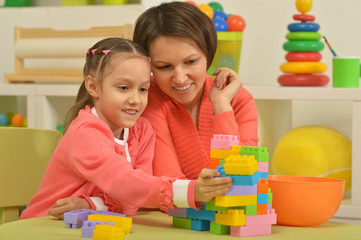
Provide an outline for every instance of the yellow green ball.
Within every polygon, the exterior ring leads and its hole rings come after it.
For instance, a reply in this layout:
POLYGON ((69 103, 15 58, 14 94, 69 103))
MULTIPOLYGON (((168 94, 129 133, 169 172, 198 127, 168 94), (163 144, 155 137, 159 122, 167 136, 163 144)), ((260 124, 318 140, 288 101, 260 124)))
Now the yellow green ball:
POLYGON ((351 145, 351 141, 348 137, 332 128, 321 126, 304 126, 293 129, 281 138, 276 147, 271 163, 272 174, 279 175, 314 176, 340 179, 345 180, 345 192, 351 188, 351 160, 352 154, 351 145))

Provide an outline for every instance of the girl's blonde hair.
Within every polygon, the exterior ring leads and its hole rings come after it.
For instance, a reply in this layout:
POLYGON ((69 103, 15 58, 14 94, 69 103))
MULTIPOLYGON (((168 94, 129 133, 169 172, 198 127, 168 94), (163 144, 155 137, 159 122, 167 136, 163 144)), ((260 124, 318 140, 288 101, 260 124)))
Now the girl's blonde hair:
POLYGON ((94 105, 92 97, 88 92, 85 86, 85 78, 89 75, 97 79, 98 83, 101 84, 103 76, 106 70, 110 65, 112 58, 115 54, 124 53, 134 55, 139 55, 147 57, 146 53, 142 47, 130 40, 119 38, 107 38, 98 42, 87 51, 86 56, 86 62, 83 69, 83 81, 78 91, 78 92, 75 104, 70 108, 67 114, 65 119, 64 130, 64 134, 71 122, 77 117, 80 110, 86 108, 84 107, 88 105, 92 107, 94 105))

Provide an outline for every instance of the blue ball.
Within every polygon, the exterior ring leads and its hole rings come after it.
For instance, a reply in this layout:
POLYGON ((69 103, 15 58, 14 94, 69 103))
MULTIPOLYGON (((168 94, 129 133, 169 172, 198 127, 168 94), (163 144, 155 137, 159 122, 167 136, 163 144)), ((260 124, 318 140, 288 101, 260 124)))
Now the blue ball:
POLYGON ((0 115, 0 126, 7 126, 9 123, 8 117, 4 114, 2 112, 0 115))
POLYGON ((213 19, 217 18, 221 18, 225 20, 229 17, 228 16, 225 12, 221 11, 215 11, 213 17, 213 19))
POLYGON ((215 24, 216 31, 221 32, 227 32, 228 30, 228 25, 226 21, 224 19, 220 18, 214 18, 213 20, 214 26, 215 24))

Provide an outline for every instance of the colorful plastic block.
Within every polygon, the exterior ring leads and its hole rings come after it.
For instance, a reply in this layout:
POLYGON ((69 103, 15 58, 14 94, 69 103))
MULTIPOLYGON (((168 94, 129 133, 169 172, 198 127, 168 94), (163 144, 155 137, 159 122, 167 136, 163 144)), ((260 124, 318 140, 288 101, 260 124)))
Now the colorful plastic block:
POLYGON ((248 205, 244 206, 241 206, 236 208, 243 209, 246 216, 258 215, 257 214, 257 205, 248 205))
POLYGON ((233 182, 233 185, 253 185, 257 184, 260 179, 260 174, 258 171, 253 174, 254 175, 224 175, 230 177, 231 177, 233 182))
POLYGON ((192 219, 185 218, 173 217, 173 226, 175 227, 187 229, 191 229, 191 221, 192 219))
POLYGON ((81 209, 77 210, 71 211, 64 213, 64 221, 66 225, 66 228, 78 228, 82 227, 83 222, 88 219, 88 215, 92 214, 92 210, 84 209, 81 209))
POLYGON ((268 202, 267 203, 268 199, 268 194, 257 194, 257 204, 267 204, 268 202))
POLYGON ((270 187, 268 190, 268 199, 267 203, 272 203, 273 196, 273 192, 272 194, 270 187))
POLYGON ((245 155, 243 156, 237 155, 233 155, 226 158, 225 157, 225 162, 223 165, 225 172, 226 175, 253 175, 257 170, 258 172, 258 164, 256 160, 253 155, 249 156, 245 155))
POLYGON ((258 162, 258 171, 261 172, 268 172, 269 170, 269 162, 258 162))
POLYGON ((260 178, 268 179, 268 172, 260 172, 259 175, 260 173, 260 178))
POLYGON ((210 161, 210 169, 215 169, 220 165, 219 161, 220 163, 220 159, 218 158, 211 158, 210 161))
POLYGON ((221 235, 230 234, 230 226, 218 224, 214 223, 216 222, 211 222, 210 225, 210 233, 221 235))
POLYGON ((226 225, 231 226, 238 226, 245 225, 246 223, 246 215, 245 215, 243 210, 241 209, 231 209, 226 212, 219 212, 216 214, 216 218, 215 223, 218 224, 226 225))
POLYGON ((277 216, 275 213, 275 209, 268 209, 267 212, 267 214, 250 216, 246 216, 246 226, 253 225, 261 225, 276 224, 277 220, 277 216))
POLYGON ((192 208, 187 208, 186 217, 188 218, 202 220, 214 221, 215 219, 215 211, 203 210, 196 210, 192 208))
POLYGON ((257 193, 260 194, 267 194, 268 192, 268 186, 267 179, 261 178, 259 182, 257 184, 257 193))
POLYGON ((210 228, 210 221, 208 220, 192 219, 191 222, 191 230, 204 231, 208 231, 210 228))
POLYGON ((186 218, 187 216, 187 208, 179 208, 174 210, 170 209, 168 210, 168 214, 169 216, 178 217, 186 218))
POLYGON ((272 231, 271 229, 272 225, 268 224, 270 225, 246 226, 231 226, 230 233, 231 236, 240 237, 256 236, 265 235, 270 235, 272 231))
POLYGON ((129 233, 132 226, 132 218, 128 217, 115 216, 107 215, 94 214, 88 216, 88 220, 97 221, 99 221, 114 222, 114 226, 117 227, 121 228, 123 229, 125 234, 127 234, 129 233))
POLYGON ((258 162, 269 162, 269 155, 267 151, 267 148, 263 147, 241 146, 243 147, 239 153, 241 155, 254 155, 254 156, 258 162))
POLYGON ((124 238, 124 233, 122 228, 105 224, 103 225, 96 225, 96 226, 93 232, 93 240, 123 240, 124 238))
POLYGON ((211 201, 205 203, 205 210, 216 211, 220 211, 224 212, 228 210, 229 209, 231 208, 229 207, 224 207, 216 206, 215 204, 215 200, 211 200, 211 201))
POLYGON ((257 204, 257 215, 262 214, 267 214, 267 209, 268 211, 267 207, 267 204, 257 204))
POLYGON ((257 195, 239 195, 237 196, 216 196, 215 199, 215 204, 216 206, 227 207, 232 207, 250 205, 256 205, 257 203, 257 195))
POLYGON ((82 238, 93 238, 93 232, 97 224, 106 224, 114 226, 114 223, 112 222, 103 222, 87 220, 83 223, 81 234, 82 238))
POLYGON ((239 141, 237 136, 229 135, 227 135, 215 134, 211 140, 211 148, 218 149, 223 149, 230 150, 232 146, 237 145, 239 145, 239 141))
POLYGON ((252 195, 257 194, 257 185, 250 186, 248 185, 233 185, 233 186, 229 188, 229 191, 223 196, 227 196, 244 195, 252 195))

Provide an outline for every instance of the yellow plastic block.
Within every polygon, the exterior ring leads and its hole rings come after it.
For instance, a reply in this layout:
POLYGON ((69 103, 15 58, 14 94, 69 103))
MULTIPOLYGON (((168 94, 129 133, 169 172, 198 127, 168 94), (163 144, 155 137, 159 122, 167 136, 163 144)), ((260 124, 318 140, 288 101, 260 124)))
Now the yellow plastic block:
POLYGON ((226 207, 246 206, 247 205, 257 205, 257 195, 255 194, 253 195, 244 195, 228 196, 224 196, 220 195, 215 197, 215 206, 226 207))
POLYGON ((124 232, 122 228, 113 226, 106 224, 97 224, 93 232, 93 240, 124 240, 124 232))
POLYGON ((246 225, 246 216, 243 209, 231 209, 226 212, 220 212, 216 213, 215 219, 215 223, 218 224, 230 226, 237 226, 246 225))
POLYGON ((216 158, 223 159, 229 156, 231 151, 229 150, 219 149, 215 149, 211 148, 211 150, 210 157, 212 158, 216 158))
POLYGON ((129 233, 131 228, 132 228, 132 218, 128 217, 115 216, 107 215, 95 214, 93 214, 88 216, 88 220, 97 221, 103 221, 110 222, 114 222, 114 226, 123 229, 125 234, 127 234, 129 233))
POLYGON ((225 170, 225 174, 230 175, 253 175, 257 170, 258 172, 258 163, 254 156, 252 155, 248 156, 248 155, 239 156, 241 155, 233 155, 226 158, 225 157, 225 162, 223 166, 225 170))
POLYGON ((231 150, 234 154, 235 155, 239 155, 239 152, 242 150, 242 146, 233 146, 232 145, 231 150))

